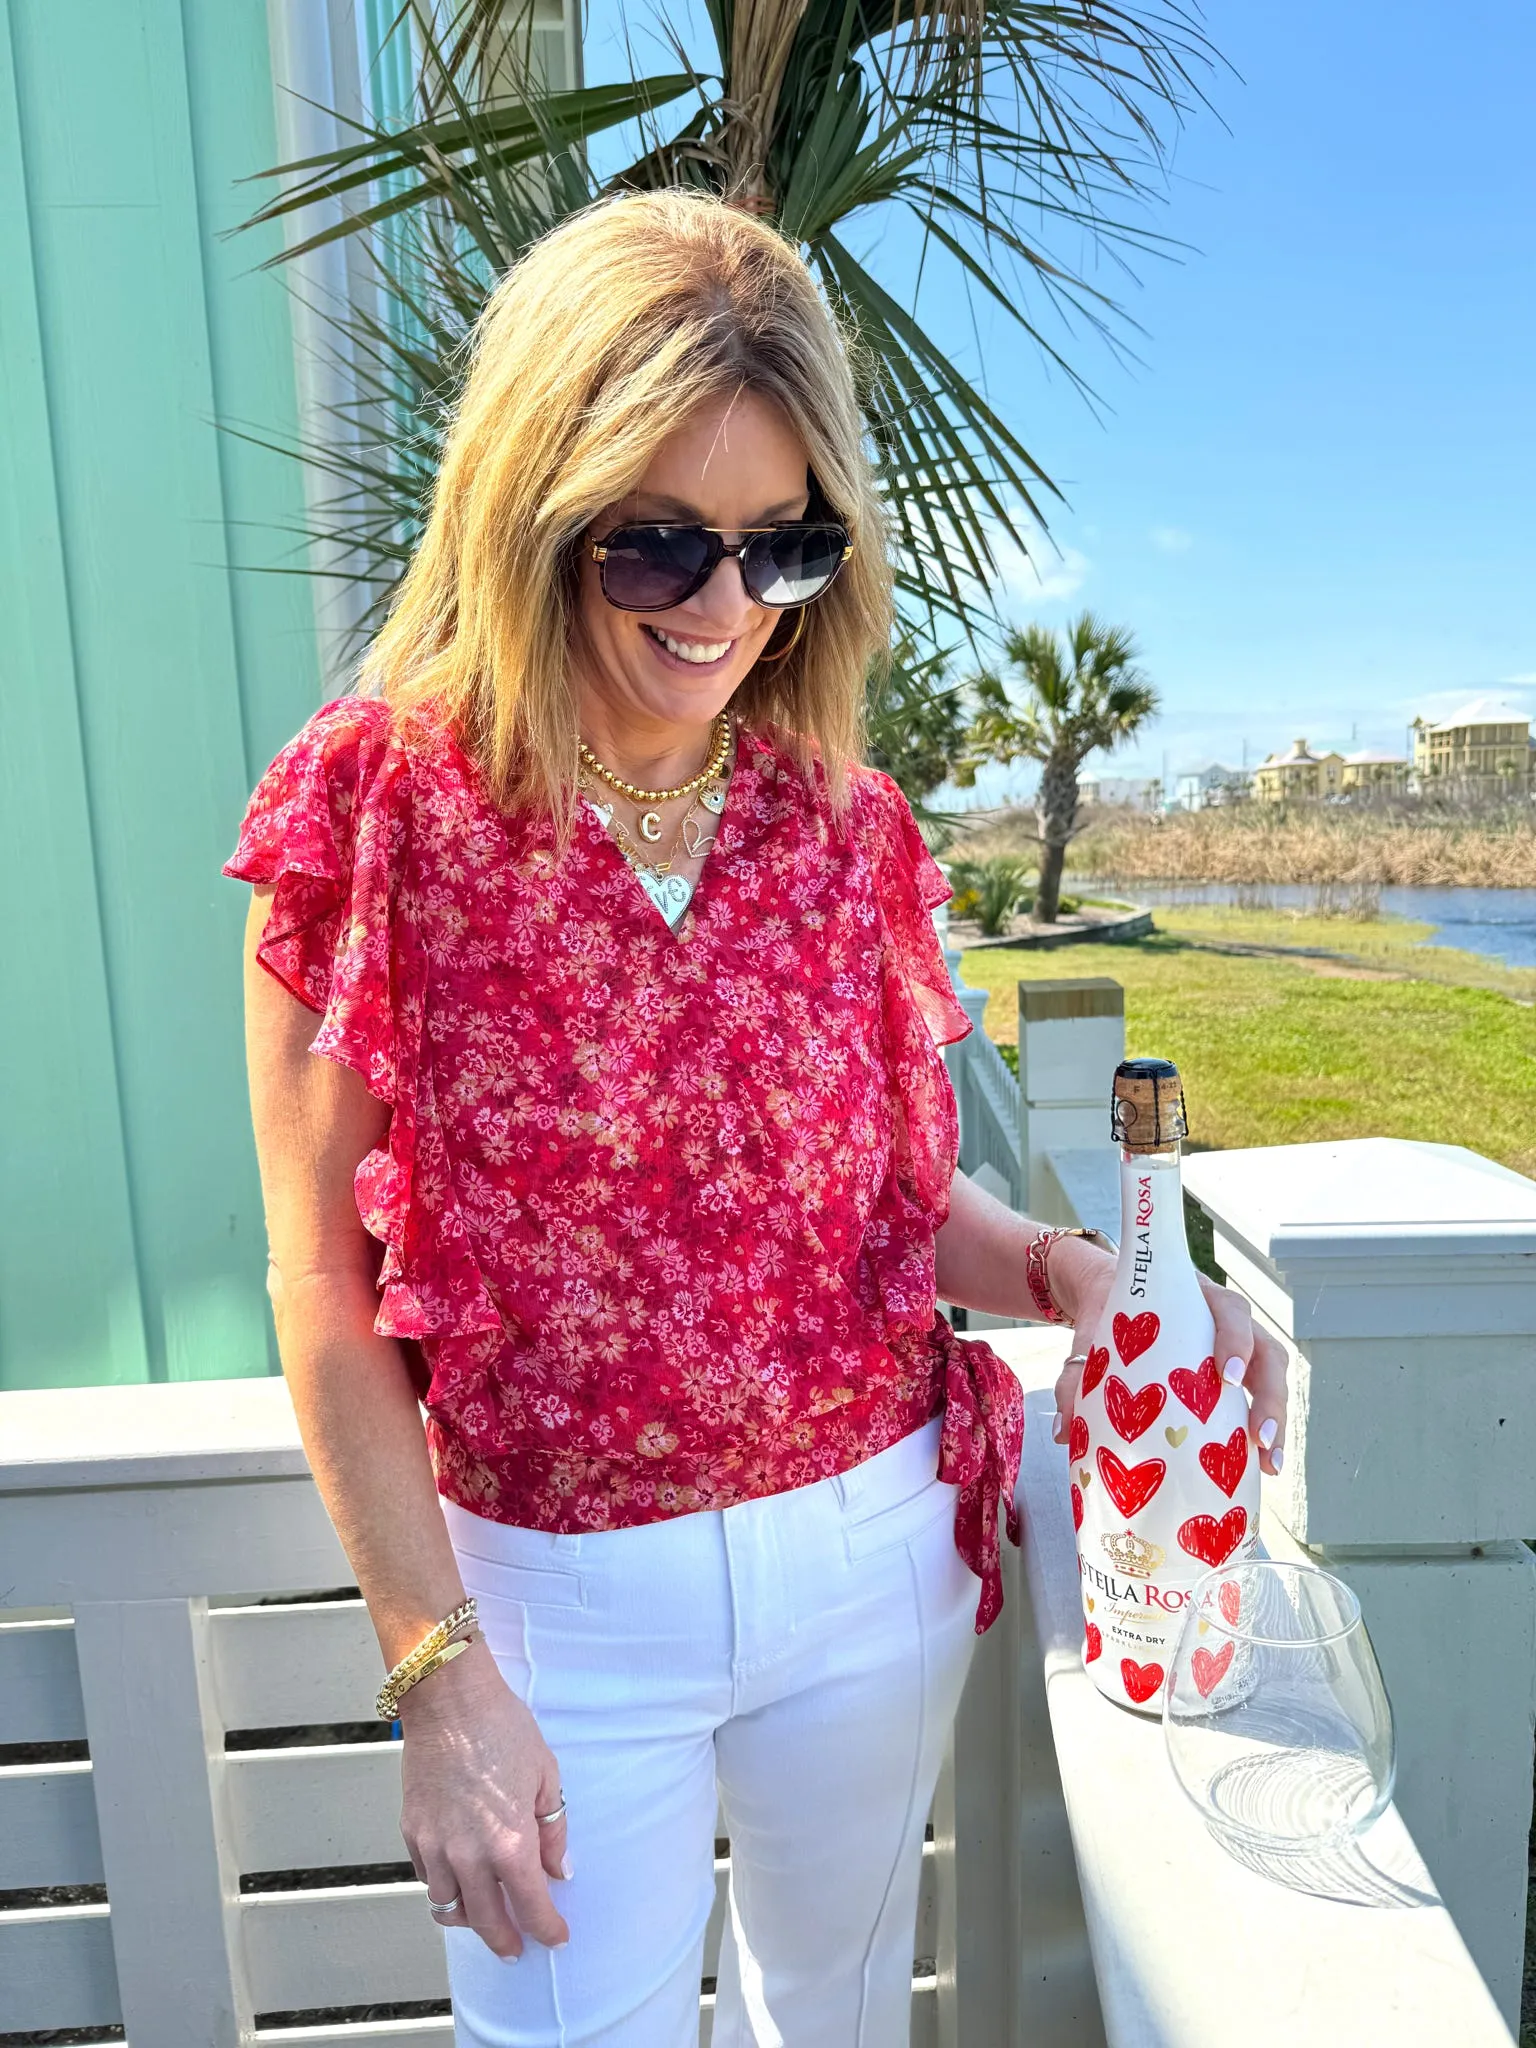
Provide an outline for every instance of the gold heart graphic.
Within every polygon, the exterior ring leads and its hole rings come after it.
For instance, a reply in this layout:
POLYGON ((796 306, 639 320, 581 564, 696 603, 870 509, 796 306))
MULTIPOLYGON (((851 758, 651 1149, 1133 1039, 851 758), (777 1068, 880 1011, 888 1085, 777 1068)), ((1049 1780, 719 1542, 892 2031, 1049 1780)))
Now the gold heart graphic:
POLYGON ((1168 1425, 1165 1429, 1165 1438, 1174 1449, 1180 1447, 1186 1439, 1188 1434, 1188 1425, 1183 1425, 1176 1427, 1168 1425))
POLYGON ((1202 1618, 1198 1620, 1198 1633, 1202 1635, 1207 1632, 1209 1625, 1206 1619, 1202 1618))
POLYGON ((1095 1603, 1092 1596, 1088 1596, 1086 1600, 1087 1611, 1090 1613, 1094 1612, 1095 1603))
POLYGON ((1091 1482, 1092 1475, 1088 1468, 1078 1468, 1077 1476, 1080 1486, 1085 1490, 1091 1482))

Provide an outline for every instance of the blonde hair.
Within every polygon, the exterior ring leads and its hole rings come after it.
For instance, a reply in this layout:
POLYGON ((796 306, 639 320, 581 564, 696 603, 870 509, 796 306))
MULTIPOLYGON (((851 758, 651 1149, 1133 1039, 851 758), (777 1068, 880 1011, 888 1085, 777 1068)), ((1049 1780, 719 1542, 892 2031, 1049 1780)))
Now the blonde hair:
POLYGON ((621 196, 586 209, 541 240, 499 284, 477 323, 466 382, 442 454, 425 530, 390 614, 363 664, 362 687, 381 693, 399 716, 423 709, 452 724, 503 809, 541 802, 567 820, 577 764, 577 712, 569 665, 579 541, 598 510, 635 490, 659 444, 697 405, 748 390, 775 402, 800 438, 819 493, 850 530, 855 552, 828 593, 806 608, 800 641, 783 661, 757 664, 737 689, 733 707, 752 730, 772 729, 807 772, 819 758, 834 805, 845 802, 846 768, 861 752, 866 673, 890 644, 891 583, 882 516, 865 450, 848 348, 796 249, 762 220, 705 195, 673 192, 621 196))

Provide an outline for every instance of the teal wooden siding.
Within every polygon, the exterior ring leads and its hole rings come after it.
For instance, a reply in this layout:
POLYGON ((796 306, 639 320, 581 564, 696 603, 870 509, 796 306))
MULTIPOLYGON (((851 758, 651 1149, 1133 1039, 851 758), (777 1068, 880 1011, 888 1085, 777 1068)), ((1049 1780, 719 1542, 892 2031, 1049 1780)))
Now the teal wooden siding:
POLYGON ((239 950, 246 891, 219 878, 251 781, 321 698, 310 586, 303 577, 261 572, 294 561, 304 497, 297 464, 217 430, 217 419, 280 438, 295 431, 294 368, 285 282, 255 269, 276 244, 224 234, 250 206, 235 182, 277 159, 264 0, 0 0, 0 885, 5 994, 0 1006, 0 1387, 250 1375, 275 1369, 264 1290, 264 1237, 243 1077, 239 950))

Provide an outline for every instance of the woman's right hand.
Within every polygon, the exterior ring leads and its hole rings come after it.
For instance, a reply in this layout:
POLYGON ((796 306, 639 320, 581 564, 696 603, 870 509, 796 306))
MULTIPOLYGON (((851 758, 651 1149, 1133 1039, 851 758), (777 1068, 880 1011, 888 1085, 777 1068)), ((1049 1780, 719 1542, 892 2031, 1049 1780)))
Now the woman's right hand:
POLYGON ((535 1815, 555 1811, 562 1803, 558 1767, 527 1706, 509 1689, 483 1640, 404 1694, 399 1707, 404 1732, 402 1835, 430 1900, 462 1899, 454 1913, 434 1916, 442 1926, 471 1926, 497 1955, 514 1961, 528 1936, 551 1948, 565 1945, 570 1933, 550 1894, 549 1879, 567 1876, 565 1818, 540 1828, 535 1815))

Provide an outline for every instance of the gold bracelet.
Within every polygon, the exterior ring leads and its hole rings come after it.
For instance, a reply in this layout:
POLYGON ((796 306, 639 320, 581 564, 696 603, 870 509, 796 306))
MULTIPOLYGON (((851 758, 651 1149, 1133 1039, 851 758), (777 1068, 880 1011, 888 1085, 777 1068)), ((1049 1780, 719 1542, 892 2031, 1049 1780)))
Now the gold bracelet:
POLYGON ((380 1717, 392 1720, 397 1717, 400 1703, 406 1693, 427 1676, 444 1666, 481 1639, 478 1630, 470 1635, 453 1640, 433 1653, 394 1688, 389 1711, 380 1717))
POLYGON ((391 1674, 376 1701, 376 1710, 381 1719, 390 1720, 397 1718, 401 1700, 419 1681, 482 1638, 477 1627, 471 1626, 465 1635, 441 1644, 425 1655, 414 1656, 408 1668, 391 1674))
POLYGON ((471 1596, 437 1624, 391 1670, 377 1696, 375 1704, 378 1718, 393 1721, 399 1697, 424 1671, 425 1664, 461 1630, 476 1622, 476 1602, 471 1596))

